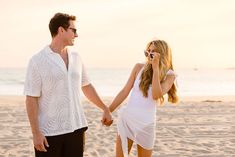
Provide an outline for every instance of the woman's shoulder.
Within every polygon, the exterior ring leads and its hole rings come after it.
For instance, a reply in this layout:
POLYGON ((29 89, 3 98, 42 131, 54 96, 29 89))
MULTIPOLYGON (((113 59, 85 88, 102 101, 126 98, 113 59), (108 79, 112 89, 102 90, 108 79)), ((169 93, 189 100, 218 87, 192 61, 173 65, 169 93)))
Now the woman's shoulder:
POLYGON ((144 64, 142 63, 136 63, 133 69, 133 71, 135 75, 136 77, 137 75, 141 70, 144 66, 144 64))
POLYGON ((138 71, 141 70, 144 66, 144 64, 142 63, 136 63, 134 68, 138 71))
POLYGON ((174 70, 170 69, 166 72, 166 75, 170 75, 177 76, 176 72, 174 70))

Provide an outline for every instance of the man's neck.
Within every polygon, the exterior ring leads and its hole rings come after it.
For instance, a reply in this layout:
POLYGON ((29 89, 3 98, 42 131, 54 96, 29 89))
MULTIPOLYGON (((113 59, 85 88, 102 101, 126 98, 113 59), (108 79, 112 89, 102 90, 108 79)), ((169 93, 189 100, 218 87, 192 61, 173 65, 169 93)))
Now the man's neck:
POLYGON ((66 46, 62 43, 56 40, 52 40, 51 45, 50 43, 50 47, 52 51, 61 55, 64 53, 66 53, 66 46))

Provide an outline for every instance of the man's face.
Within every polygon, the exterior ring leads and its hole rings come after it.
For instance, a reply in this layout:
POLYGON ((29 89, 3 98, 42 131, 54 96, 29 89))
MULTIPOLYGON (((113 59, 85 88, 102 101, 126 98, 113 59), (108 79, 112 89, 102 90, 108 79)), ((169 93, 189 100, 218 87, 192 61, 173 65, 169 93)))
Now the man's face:
POLYGON ((64 31, 64 40, 65 44, 69 46, 73 46, 74 44, 74 39, 79 36, 77 34, 77 29, 75 25, 75 21, 71 21, 71 20, 69 21, 70 25, 67 30, 64 31))

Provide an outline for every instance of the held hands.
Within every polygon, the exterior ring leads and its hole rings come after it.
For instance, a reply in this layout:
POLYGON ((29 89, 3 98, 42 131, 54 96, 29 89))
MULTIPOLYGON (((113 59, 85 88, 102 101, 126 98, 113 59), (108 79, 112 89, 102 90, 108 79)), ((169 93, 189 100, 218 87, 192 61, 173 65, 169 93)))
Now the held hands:
POLYGON ((106 107, 103 113, 103 117, 101 121, 103 125, 108 126, 110 126, 113 122, 112 116, 110 111, 108 107, 106 107))
POLYGON ((47 147, 49 147, 49 145, 45 136, 39 131, 40 132, 34 133, 33 134, 33 140, 34 146, 37 151, 47 152, 46 147, 45 149, 45 145, 47 147))

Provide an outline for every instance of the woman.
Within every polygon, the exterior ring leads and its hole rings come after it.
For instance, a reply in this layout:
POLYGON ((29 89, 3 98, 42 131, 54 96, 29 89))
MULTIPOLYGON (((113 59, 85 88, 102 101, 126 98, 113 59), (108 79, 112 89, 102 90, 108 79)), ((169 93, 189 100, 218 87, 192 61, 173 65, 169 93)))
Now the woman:
POLYGON ((146 48, 145 55, 147 59, 146 63, 144 64, 137 63, 133 69, 127 83, 126 84, 113 101, 109 108, 112 113, 122 102, 123 102, 132 89, 131 95, 129 99, 127 104, 120 109, 118 113, 117 129, 118 131, 116 143, 116 157, 127 157, 131 149, 133 142, 136 142, 137 144, 138 157, 151 157, 154 144, 155 133, 156 117, 156 108, 158 103, 162 104, 164 101, 163 95, 168 94, 168 101, 174 103, 178 102, 178 98, 176 94, 176 87, 174 83, 176 76, 173 70, 171 49, 165 41, 161 40, 155 40, 148 43, 146 48))

